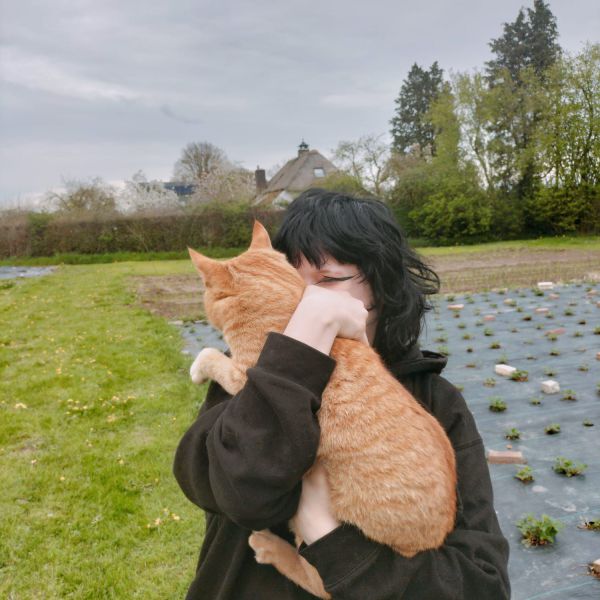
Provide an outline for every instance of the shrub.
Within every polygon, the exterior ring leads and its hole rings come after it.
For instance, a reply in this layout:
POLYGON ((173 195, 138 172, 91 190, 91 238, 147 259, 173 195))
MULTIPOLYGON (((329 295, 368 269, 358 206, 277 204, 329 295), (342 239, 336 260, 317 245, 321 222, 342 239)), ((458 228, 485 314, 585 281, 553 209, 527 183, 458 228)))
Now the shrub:
POLYGON ((587 469, 587 465, 582 463, 577 464, 570 460, 563 457, 557 457, 554 464, 553 469, 556 473, 571 477, 580 475, 587 469))

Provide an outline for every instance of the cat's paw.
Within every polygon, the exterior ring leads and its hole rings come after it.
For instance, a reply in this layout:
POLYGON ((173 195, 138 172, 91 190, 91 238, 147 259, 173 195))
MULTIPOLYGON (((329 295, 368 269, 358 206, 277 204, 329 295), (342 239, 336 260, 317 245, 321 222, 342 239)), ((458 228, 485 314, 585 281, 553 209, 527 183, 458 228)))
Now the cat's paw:
POLYGON ((248 543, 255 553, 255 559, 257 563, 264 564, 272 564, 276 557, 276 552, 275 552, 277 537, 268 530, 264 530, 262 531, 256 531, 251 534, 248 539, 248 543))
POLYGON ((222 355, 219 350, 212 348, 205 348, 200 351, 190 367, 190 376, 193 383, 197 384, 201 384, 207 381, 210 377, 208 366, 214 359, 216 355, 222 355))

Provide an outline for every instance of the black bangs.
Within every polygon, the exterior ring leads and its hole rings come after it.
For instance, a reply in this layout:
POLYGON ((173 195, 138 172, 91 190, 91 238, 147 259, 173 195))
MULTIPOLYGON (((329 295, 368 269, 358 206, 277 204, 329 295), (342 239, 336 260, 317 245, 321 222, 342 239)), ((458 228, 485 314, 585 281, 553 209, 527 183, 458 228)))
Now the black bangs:
POLYGON ((388 207, 378 199, 353 197, 320 189, 309 189, 296 198, 288 207, 281 226, 273 241, 273 247, 285 254, 289 262, 297 267, 303 255, 315 267, 320 268, 325 260, 325 255, 330 255, 341 263, 357 265, 372 289, 378 314, 378 324, 373 345, 387 361, 398 359, 418 340, 425 311, 430 309, 425 296, 439 292, 439 278, 408 245, 407 240, 388 207))

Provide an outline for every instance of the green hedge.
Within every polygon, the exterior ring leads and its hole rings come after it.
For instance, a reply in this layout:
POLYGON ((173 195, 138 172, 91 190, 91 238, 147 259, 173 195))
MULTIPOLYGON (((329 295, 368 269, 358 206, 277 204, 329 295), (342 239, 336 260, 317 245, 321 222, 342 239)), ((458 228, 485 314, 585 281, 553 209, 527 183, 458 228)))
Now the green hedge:
POLYGON ((245 247, 250 243, 253 221, 258 218, 272 234, 280 224, 284 212, 272 210, 256 210, 246 205, 235 205, 207 206, 200 211, 186 214, 169 214, 153 216, 124 216, 108 218, 97 217, 75 220, 48 213, 30 213, 25 223, 0 223, 0 258, 24 256, 51 256, 62 253, 97 254, 121 252, 161 252, 186 250, 187 246, 196 247, 245 247))

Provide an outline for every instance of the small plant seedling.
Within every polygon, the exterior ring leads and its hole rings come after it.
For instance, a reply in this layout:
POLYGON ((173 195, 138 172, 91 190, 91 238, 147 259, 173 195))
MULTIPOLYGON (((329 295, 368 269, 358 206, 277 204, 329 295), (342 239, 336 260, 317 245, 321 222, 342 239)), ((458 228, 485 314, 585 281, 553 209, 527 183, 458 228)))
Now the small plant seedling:
POLYGON ((464 390, 464 386, 462 385, 456 385, 455 387, 459 392, 463 392, 464 390))
POLYGON ((589 371, 589 365, 584 363, 579 366, 578 369, 581 372, 585 372, 589 371))
POLYGON ((485 328, 484 331, 484 335, 490 337, 488 336, 493 336, 494 334, 493 330, 490 328, 485 328))
POLYGON ((560 355, 560 351, 558 349, 554 348, 549 352, 550 356, 558 356, 560 355))
POLYGON ((444 356, 450 356, 450 352, 447 346, 443 345, 437 348, 438 353, 444 356))
POLYGON ((538 289, 534 289, 533 291, 534 295, 539 297, 544 296, 544 292, 543 291, 538 289))
POLYGON ((532 354, 528 354, 526 357, 527 360, 537 360, 537 358, 532 354))
POLYGON ((530 321, 532 320, 532 316, 530 315, 526 315, 522 317, 522 320, 525 321, 530 321))
POLYGON ((457 324, 457 327, 460 329, 464 329, 466 328, 466 324, 463 322, 461 322, 457 324))
POLYGON ((490 303, 490 307, 494 309, 498 308, 498 304, 496 303, 490 303))
POLYGON ((472 337, 469 333, 465 333, 462 337, 463 340, 468 340, 472 339, 472 337))
POLYGON ((445 335, 441 335, 436 338, 435 339, 434 341, 438 343, 445 343, 448 341, 448 337, 445 335))
POLYGON ((507 406, 505 402, 499 397, 495 397, 491 399, 489 406, 489 410, 493 412, 502 412, 506 410, 507 406))
POLYGON ((584 520, 577 528, 600 532, 600 519, 595 519, 593 520, 584 520))
POLYGON ((519 440, 521 436, 521 432, 517 429, 515 428, 511 428, 505 432, 505 438, 509 440, 519 440))
POLYGON ((516 472, 515 477, 524 483, 531 483, 534 479, 532 470, 530 466, 525 466, 516 472))
POLYGON ((513 328, 510 329, 510 332, 513 333, 518 333, 518 329, 513 327, 513 328))
POLYGON ((568 308, 563 312, 564 316, 573 316, 574 314, 573 310, 572 310, 568 308))
POLYGON ((482 326, 485 323, 481 320, 477 320, 475 323, 475 326, 478 327, 482 326))
POLYGON ((467 303, 471 304, 475 303, 475 301, 472 297, 468 297, 466 301, 467 301, 467 303))
POLYGON ((516 309, 517 314, 518 313, 522 313, 523 312, 523 308, 520 306, 519 305, 516 309))
POLYGON ((474 314, 475 316, 479 316, 481 313, 481 309, 477 308, 474 310, 474 314))
POLYGON ((569 401, 576 401, 577 399, 575 392, 572 390, 568 389, 564 391, 562 398, 562 400, 569 401))
POLYGON ((582 337, 584 333, 578 330, 577 330, 573 333, 573 337, 582 337))
POLYGON ((554 319, 554 314, 551 312, 547 312, 549 313, 546 313, 545 317, 548 319, 554 319))
POLYGON ((446 301, 451 302, 455 300, 455 296, 453 294, 449 294, 447 295, 446 296, 446 301))
POLYGON ((594 423, 588 419, 585 419, 582 424, 586 427, 593 427, 594 425, 594 423))
POLYGON ((533 514, 528 514, 518 521, 516 525, 523 535, 522 543, 528 546, 541 546, 554 543, 556 536, 564 526, 561 522, 551 518, 548 515, 542 514, 540 519, 536 519, 533 514))
POLYGON ((555 334, 548 334, 547 337, 548 340, 551 341, 556 341, 558 338, 559 337, 555 334))
POLYGON ((538 398, 533 398, 530 400, 530 404, 536 406, 541 405, 541 400, 538 398))
POLYGON ((554 464, 553 469, 556 473, 571 477, 580 475, 587 469, 587 465, 582 463, 576 464, 572 461, 563 457, 557 457, 554 464))
POLYGON ((459 313, 455 313, 453 316, 453 318, 457 319, 460 318, 460 314, 459 313))
POLYGON ((436 331, 444 331, 444 326, 440 324, 441 325, 437 325, 435 328, 436 331))
POLYGON ((586 325, 587 323, 588 322, 584 319, 582 319, 578 321, 578 325, 586 325))
POLYGON ((600 335, 600 326, 596 327, 595 326, 594 333, 596 335, 600 335))
POLYGON ((484 381, 484 386, 489 387, 494 387, 496 384, 496 379, 494 378, 486 378, 484 381))
POLYGON ((467 368, 477 368, 477 364, 475 363, 468 363, 464 366, 467 368))
POLYGON ((471 347, 467 347, 466 351, 467 353, 471 353, 473 352, 473 348, 471 347))
POLYGON ((544 374, 549 377, 552 377, 556 375, 556 371, 554 369, 550 368, 545 368, 544 370, 544 374))
POLYGON ((519 382, 523 382, 528 380, 528 372, 524 370, 516 370, 510 377, 511 380, 519 382))
POLYGON ((501 348, 501 344, 498 342, 492 342, 489 347, 491 349, 499 349, 501 348))
POLYGON ((549 425, 544 430, 546 434, 551 435, 559 434, 561 430, 561 429, 560 425, 556 423, 553 423, 549 425))

